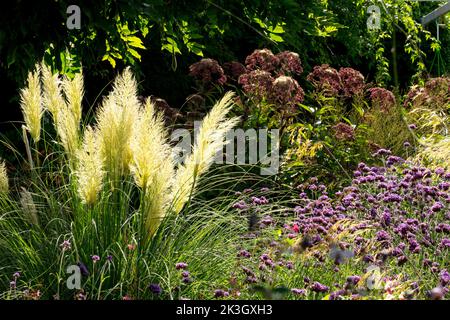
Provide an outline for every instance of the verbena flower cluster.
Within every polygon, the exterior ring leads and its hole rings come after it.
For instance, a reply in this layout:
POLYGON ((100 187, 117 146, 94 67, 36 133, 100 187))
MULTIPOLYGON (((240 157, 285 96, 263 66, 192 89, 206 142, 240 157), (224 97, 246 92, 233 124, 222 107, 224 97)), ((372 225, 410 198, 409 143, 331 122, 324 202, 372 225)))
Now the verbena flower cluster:
MULTIPOLYGON (((241 265, 245 283, 255 283, 266 282, 273 278, 276 268, 295 271, 297 265, 286 259, 286 255, 280 253, 287 252, 281 241, 295 241, 294 251, 307 256, 305 264, 311 264, 316 268, 326 268, 328 261, 333 261, 335 272, 339 272, 341 265, 352 259, 367 266, 377 266, 388 273, 382 279, 383 293, 385 298, 411 299, 418 293, 419 283, 428 290, 430 297, 439 291, 441 299, 446 295, 450 281, 448 258, 450 251, 450 173, 441 168, 434 170, 415 165, 391 154, 390 150, 380 149, 375 154, 384 162, 384 166, 370 166, 361 162, 355 171, 352 183, 331 197, 327 191, 327 187, 313 177, 299 187, 298 205, 293 209, 296 217, 293 221, 284 224, 282 236, 261 249, 265 252, 258 257, 244 247, 240 248, 237 255, 241 265), (386 266, 393 265, 401 266, 408 265, 418 270, 429 279, 431 274, 437 279, 435 283, 421 283, 421 276, 410 274, 406 279, 404 274, 390 274, 386 266), (251 268, 257 262, 257 270, 251 268)), ((313 279, 305 279, 305 288, 290 288, 292 295, 303 296, 312 292, 321 293, 330 293, 329 299, 340 299, 346 296, 357 299, 362 297, 361 288, 368 284, 361 282, 362 274, 348 277, 346 282, 341 284, 321 283, 313 279), (332 291, 332 286, 339 289, 332 291)), ((254 200, 264 198, 264 205, 271 202, 263 196, 254 197, 251 192, 234 205, 236 209, 247 213, 253 210, 261 213, 265 211, 260 202, 254 200)), ((277 224, 273 216, 265 215, 259 222, 259 231, 251 233, 256 237, 263 229, 277 224)))

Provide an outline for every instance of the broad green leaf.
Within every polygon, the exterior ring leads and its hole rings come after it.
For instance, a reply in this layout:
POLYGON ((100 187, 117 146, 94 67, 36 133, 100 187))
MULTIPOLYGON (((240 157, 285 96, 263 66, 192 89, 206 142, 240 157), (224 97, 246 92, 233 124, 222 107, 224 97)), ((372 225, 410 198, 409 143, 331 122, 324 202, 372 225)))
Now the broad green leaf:
POLYGON ((284 39, 280 36, 276 34, 270 33, 269 36, 270 39, 276 42, 284 42, 284 39))
POLYGON ((130 36, 126 38, 126 40, 130 46, 132 46, 136 48, 146 49, 142 42, 142 40, 138 37, 134 36, 130 36))
POLYGON ((131 48, 127 48, 129 49, 127 51, 134 57, 140 61, 141 59, 141 55, 135 50, 131 48))

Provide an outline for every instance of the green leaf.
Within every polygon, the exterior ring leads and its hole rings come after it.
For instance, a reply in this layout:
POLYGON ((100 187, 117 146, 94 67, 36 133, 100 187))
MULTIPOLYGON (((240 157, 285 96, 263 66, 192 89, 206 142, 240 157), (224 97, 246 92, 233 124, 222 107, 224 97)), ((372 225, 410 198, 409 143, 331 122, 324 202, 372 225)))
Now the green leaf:
POLYGON ((276 34, 270 33, 269 36, 270 39, 276 42, 284 42, 284 39, 280 36, 276 34))
POLYGON ((116 65, 116 61, 108 54, 105 54, 102 59, 102 61, 103 61, 107 60, 111 65, 114 69, 116 65))
POLYGON ((178 43, 177 45, 176 41, 169 37, 166 38, 167 43, 163 44, 161 48, 163 50, 169 51, 170 53, 175 54, 181 54, 181 52, 179 48, 178 47, 178 43))
POLYGON ((142 41, 139 37, 135 36, 130 36, 126 38, 126 40, 130 46, 132 46, 136 48, 146 49, 142 41))
POLYGON ((141 55, 135 50, 131 48, 127 48, 129 49, 127 51, 134 57, 140 61, 141 59, 141 55))

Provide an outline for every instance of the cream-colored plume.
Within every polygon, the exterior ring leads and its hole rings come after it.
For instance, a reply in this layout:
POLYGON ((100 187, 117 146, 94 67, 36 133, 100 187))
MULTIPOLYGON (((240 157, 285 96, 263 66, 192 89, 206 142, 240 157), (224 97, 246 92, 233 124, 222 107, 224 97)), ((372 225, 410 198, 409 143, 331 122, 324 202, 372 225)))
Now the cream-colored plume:
POLYGON ((137 84, 128 67, 123 73, 116 78, 113 90, 103 102, 97 113, 97 124, 100 146, 100 150, 105 160, 105 168, 109 174, 112 180, 117 180, 129 172, 129 167, 132 156, 130 147, 130 143, 139 117, 139 103, 137 99, 137 84))
POLYGON ((199 177, 207 171, 212 164, 215 156, 219 150, 223 147, 226 134, 230 130, 237 124, 239 118, 234 118, 228 119, 226 116, 232 107, 234 94, 228 91, 220 101, 216 103, 212 109, 202 122, 196 139, 192 154, 188 156, 184 164, 179 167, 177 171, 172 192, 173 205, 173 210, 178 213, 183 207, 195 190, 196 183, 199 177))
POLYGON ((4 160, 1 162, 0 163, 0 194, 4 194, 8 193, 9 189, 9 184, 6 167, 4 160))
POLYGON ((155 112, 153 104, 147 99, 144 106, 144 109, 140 111, 140 115, 131 142, 132 160, 130 166, 130 170, 134 178, 135 182, 141 189, 144 194, 144 211, 146 214, 146 224, 150 234, 153 235, 165 214, 169 200, 170 190, 174 173, 174 163, 172 155, 172 150, 168 142, 168 135, 164 125, 163 115, 155 112))
POLYGON ((84 79, 82 73, 76 73, 73 79, 66 78, 65 76, 62 82, 62 86, 67 102, 67 106, 74 116, 77 123, 81 122, 82 110, 82 101, 84 94, 84 79))
POLYGON ((61 93, 61 81, 58 74, 52 74, 51 68, 44 63, 41 63, 42 76, 43 92, 43 103, 45 108, 51 113, 54 120, 56 122, 58 111, 66 105, 66 103, 61 93))
POLYGON ((35 143, 37 143, 40 139, 41 124, 41 120, 43 113, 42 99, 41 95, 40 78, 40 66, 36 65, 35 71, 28 73, 27 82, 27 86, 23 89, 21 89, 20 98, 21 96, 21 107, 25 122, 27 131, 29 132, 35 143))
POLYGON ((96 203, 99 194, 103 186, 103 182, 105 174, 103 167, 103 160, 100 152, 98 152, 99 145, 98 138, 95 131, 89 126, 85 129, 82 147, 77 153, 77 169, 75 172, 77 179, 78 189, 78 193, 83 202, 84 203, 90 205, 96 203))

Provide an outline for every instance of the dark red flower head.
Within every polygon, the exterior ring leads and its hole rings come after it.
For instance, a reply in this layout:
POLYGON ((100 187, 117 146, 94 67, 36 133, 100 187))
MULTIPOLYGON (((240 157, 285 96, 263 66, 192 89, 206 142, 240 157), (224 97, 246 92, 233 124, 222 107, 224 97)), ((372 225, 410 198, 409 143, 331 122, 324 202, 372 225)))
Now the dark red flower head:
POLYGON ((341 90, 342 86, 340 76, 337 70, 331 67, 327 64, 322 64, 324 65, 314 67, 312 72, 307 76, 307 80, 311 82, 316 88, 318 90, 322 92, 328 96, 337 96, 341 90))
POLYGON ((203 59, 193 64, 189 68, 189 75, 202 82, 205 84, 216 84, 223 85, 227 79, 222 68, 216 60, 212 59, 203 59))

